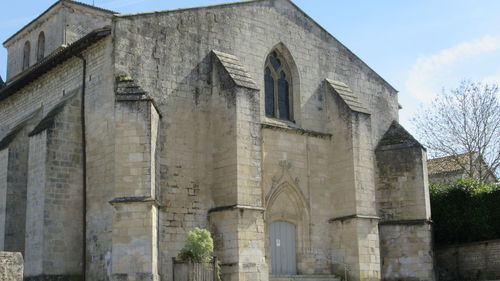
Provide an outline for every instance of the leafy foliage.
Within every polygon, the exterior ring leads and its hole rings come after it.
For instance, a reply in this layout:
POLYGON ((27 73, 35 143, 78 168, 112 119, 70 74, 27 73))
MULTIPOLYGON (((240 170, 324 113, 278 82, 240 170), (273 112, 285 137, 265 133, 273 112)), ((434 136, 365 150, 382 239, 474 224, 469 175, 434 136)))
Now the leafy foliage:
POLYGON ((460 180, 455 183, 450 185, 438 184, 431 184, 430 189, 432 216, 434 223, 434 232, 435 242, 440 245, 470 242, 500 238, 500 186, 495 184, 477 183, 472 180, 460 180))
POLYGON ((195 228, 195 230, 188 232, 186 244, 179 254, 179 258, 183 261, 197 263, 207 263, 211 261, 213 254, 214 247, 213 240, 209 231, 205 229, 195 228))

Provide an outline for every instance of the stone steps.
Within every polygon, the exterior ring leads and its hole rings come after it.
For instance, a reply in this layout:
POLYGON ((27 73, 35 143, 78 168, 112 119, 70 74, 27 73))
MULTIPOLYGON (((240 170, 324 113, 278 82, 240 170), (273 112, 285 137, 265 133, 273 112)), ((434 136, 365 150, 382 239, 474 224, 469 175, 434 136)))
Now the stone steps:
POLYGON ((341 278, 337 276, 331 275, 270 275, 269 277, 269 281, 341 281, 341 278))

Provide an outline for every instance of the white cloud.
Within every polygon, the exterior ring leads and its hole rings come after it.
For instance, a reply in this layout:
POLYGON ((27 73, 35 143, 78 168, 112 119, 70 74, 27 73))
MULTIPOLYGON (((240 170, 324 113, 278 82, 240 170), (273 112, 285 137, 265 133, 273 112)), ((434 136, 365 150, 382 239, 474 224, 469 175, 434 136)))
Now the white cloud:
MULTIPOLYGON (((469 76, 478 76, 470 68, 476 68, 478 72, 483 71, 477 63, 479 59, 486 59, 490 56, 495 56, 500 49, 500 36, 493 36, 489 35, 477 40, 463 43, 443 50, 436 54, 419 57, 409 72, 405 85, 405 90, 411 95, 421 101, 426 102, 431 101, 436 94, 441 91, 442 87, 451 85, 449 83, 455 83, 464 78, 472 78, 469 76), (473 59, 471 65, 464 65, 465 61, 473 59)), ((490 81, 500 81, 498 73, 478 80, 490 81)))

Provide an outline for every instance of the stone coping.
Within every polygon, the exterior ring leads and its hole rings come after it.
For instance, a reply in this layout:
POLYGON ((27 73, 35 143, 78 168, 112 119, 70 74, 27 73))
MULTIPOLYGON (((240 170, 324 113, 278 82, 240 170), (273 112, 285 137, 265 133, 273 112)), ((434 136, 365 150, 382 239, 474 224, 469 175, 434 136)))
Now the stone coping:
POLYGON ((264 212, 265 210, 265 208, 247 205, 242 205, 237 204, 233 205, 223 206, 213 208, 208 211, 209 214, 215 212, 219 212, 229 210, 239 209, 242 210, 252 210, 264 212))
POLYGON ((111 205, 123 203, 148 203, 159 206, 159 204, 157 200, 151 197, 146 196, 142 196, 140 197, 119 197, 114 199, 108 202, 111 204, 111 205))
POLYGON ((266 120, 266 122, 261 123, 261 127, 264 129, 268 129, 288 132, 297 134, 310 136, 313 137, 331 139, 332 135, 332 134, 314 131, 301 128, 297 126, 292 126, 287 123, 283 123, 279 121, 272 121, 266 120))
POLYGON ((380 217, 371 215, 363 215, 357 214, 354 214, 350 215, 344 216, 332 218, 327 222, 343 221, 353 219, 371 219, 380 220, 380 217))
POLYGON ((378 224, 383 225, 418 225, 431 224, 433 223, 432 220, 426 219, 415 219, 411 220, 396 220, 382 221, 378 224))

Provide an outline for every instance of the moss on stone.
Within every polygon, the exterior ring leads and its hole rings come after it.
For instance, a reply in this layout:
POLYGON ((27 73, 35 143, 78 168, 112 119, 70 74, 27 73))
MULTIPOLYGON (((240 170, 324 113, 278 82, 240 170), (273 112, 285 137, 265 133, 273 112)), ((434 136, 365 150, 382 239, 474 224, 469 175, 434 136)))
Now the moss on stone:
POLYGON ((130 76, 124 73, 121 73, 116 76, 116 81, 119 82, 132 82, 133 80, 130 76))

